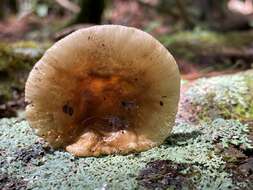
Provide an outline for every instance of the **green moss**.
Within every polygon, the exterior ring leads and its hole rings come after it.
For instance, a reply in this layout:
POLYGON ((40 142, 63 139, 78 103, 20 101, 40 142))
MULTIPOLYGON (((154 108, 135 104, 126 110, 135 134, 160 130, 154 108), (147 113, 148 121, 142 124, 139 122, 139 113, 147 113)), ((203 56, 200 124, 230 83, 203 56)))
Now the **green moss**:
POLYGON ((21 42, 6 44, 8 43, 0 43, 0 72, 11 72, 16 70, 25 69, 30 69, 33 64, 41 57, 47 47, 49 47, 49 44, 43 43, 45 44, 39 44, 35 42, 31 41, 19 41, 21 42))
POLYGON ((211 45, 214 45, 224 43, 224 39, 222 35, 220 35, 217 33, 209 31, 199 31, 197 30, 192 32, 190 31, 185 31, 179 32, 171 36, 165 36, 161 37, 161 41, 167 46, 169 46, 176 43, 188 43, 192 44, 201 43, 207 43, 211 45))
POLYGON ((178 43, 186 43, 194 45, 195 44, 203 44, 205 45, 218 47, 221 46, 230 46, 235 47, 248 46, 252 43, 249 41, 253 39, 253 32, 251 31, 239 32, 232 32, 224 34, 225 33, 219 33, 211 31, 200 30, 196 30, 194 31, 185 31, 179 32, 171 36, 165 36, 161 37, 161 41, 167 46, 169 46, 178 43))
POLYGON ((0 104, 2 104, 2 103, 7 101, 11 99, 12 95, 11 93, 10 86, 11 85, 10 82, 1 82, 0 85, 0 104))
POLYGON ((18 152, 22 149, 27 149, 40 141, 38 137, 36 137, 26 121, 18 121, 14 119, 9 120, 5 119, 0 121, 0 148, 1 152, 0 161, 2 164, 1 171, 15 178, 23 177, 27 182, 27 187, 31 189, 99 189, 103 188, 114 189, 138 189, 138 183, 136 179, 140 171, 145 168, 147 163, 153 160, 170 160, 176 163, 187 163, 192 165, 197 172, 191 177, 196 186, 201 189, 210 188, 217 189, 221 186, 223 190, 233 185, 229 175, 224 169, 225 165, 221 155, 216 154, 214 142, 218 140, 221 142, 233 143, 235 132, 238 137, 239 143, 242 144, 249 143, 246 137, 247 127, 236 121, 216 120, 210 124, 207 123, 201 126, 196 126, 185 123, 178 123, 175 127, 171 136, 163 145, 141 153, 124 156, 114 155, 97 158, 92 157, 86 158, 76 158, 64 151, 46 151, 44 155, 32 157, 29 162, 25 162, 20 159, 15 159, 18 152))

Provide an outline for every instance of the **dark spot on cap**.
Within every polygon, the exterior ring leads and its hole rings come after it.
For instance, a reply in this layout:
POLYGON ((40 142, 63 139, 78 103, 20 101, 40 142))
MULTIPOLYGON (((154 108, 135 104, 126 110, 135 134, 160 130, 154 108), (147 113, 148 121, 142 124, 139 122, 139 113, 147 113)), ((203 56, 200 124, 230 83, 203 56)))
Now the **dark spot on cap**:
POLYGON ((71 116, 73 115, 74 111, 72 107, 71 107, 67 104, 65 105, 64 105, 62 109, 63 109, 63 112, 71 116))
POLYGON ((25 106, 32 105, 33 107, 32 102, 33 101, 25 101, 24 104, 25 106))
POLYGON ((161 107, 162 106, 165 104, 161 101, 159 102, 161 107))
POLYGON ((109 126, 113 127, 111 129, 112 131, 116 131, 120 130, 127 129, 129 126, 127 122, 127 121, 122 118, 115 116, 111 116, 107 118, 107 121, 109 125, 109 126))
POLYGON ((126 102, 124 101, 122 101, 121 104, 122 106, 126 106, 126 102))
POLYGON ((100 44, 104 47, 105 47, 105 44, 104 43, 100 44))
POLYGON ((128 109, 132 109, 137 107, 137 105, 135 101, 127 101, 123 100, 125 101, 121 101, 121 105, 125 108, 128 109))

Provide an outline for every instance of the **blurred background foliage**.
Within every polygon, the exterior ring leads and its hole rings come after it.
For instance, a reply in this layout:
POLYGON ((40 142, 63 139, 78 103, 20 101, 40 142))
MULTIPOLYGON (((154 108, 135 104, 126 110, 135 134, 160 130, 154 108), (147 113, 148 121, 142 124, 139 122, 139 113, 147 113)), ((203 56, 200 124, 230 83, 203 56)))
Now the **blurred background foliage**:
POLYGON ((22 20, 32 20, 39 23, 45 27, 44 22, 48 21, 46 26, 49 27, 48 23, 53 23, 59 20, 64 23, 61 27, 70 26, 76 24, 109 24, 120 24, 138 27, 144 29, 150 30, 161 27, 163 26, 173 32, 184 29, 189 29, 187 30, 198 28, 224 32, 235 30, 243 30, 250 29, 252 25, 252 15, 253 9, 251 0, 220 0, 218 1, 212 0, 129 0, 54 0, 1 0, 0 5, 0 19, 7 22, 14 17, 20 22, 22 20))

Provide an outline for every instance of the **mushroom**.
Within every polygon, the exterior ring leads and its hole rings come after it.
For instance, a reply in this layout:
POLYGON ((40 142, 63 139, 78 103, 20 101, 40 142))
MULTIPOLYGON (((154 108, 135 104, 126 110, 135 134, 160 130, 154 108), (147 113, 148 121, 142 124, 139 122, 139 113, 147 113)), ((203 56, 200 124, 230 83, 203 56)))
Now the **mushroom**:
POLYGON ((177 65, 171 54, 156 40, 150 35, 140 30, 130 27, 115 25, 102 25, 78 30, 54 44, 35 65, 29 75, 25 89, 25 98, 27 103, 26 114, 30 125, 38 135, 44 138, 55 148, 63 148, 76 156, 95 156, 111 154, 123 154, 144 151, 160 144, 166 139, 172 130, 178 105, 180 86, 180 78, 177 65))

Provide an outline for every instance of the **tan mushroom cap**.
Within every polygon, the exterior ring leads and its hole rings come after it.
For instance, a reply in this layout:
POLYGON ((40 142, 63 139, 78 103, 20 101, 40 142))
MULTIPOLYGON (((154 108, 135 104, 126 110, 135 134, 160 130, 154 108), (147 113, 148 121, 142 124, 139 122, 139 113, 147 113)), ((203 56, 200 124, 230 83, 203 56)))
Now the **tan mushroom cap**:
POLYGON ((179 98, 180 80, 178 68, 172 55, 156 40, 150 35, 138 29, 116 25, 102 25, 79 30, 71 34, 53 45, 36 64, 32 70, 27 81, 25 91, 25 98, 28 103, 26 110, 27 119, 38 135, 44 138, 54 147, 61 147, 77 156, 96 156, 115 153, 124 154, 146 150, 162 143, 170 133, 174 123, 179 98))

